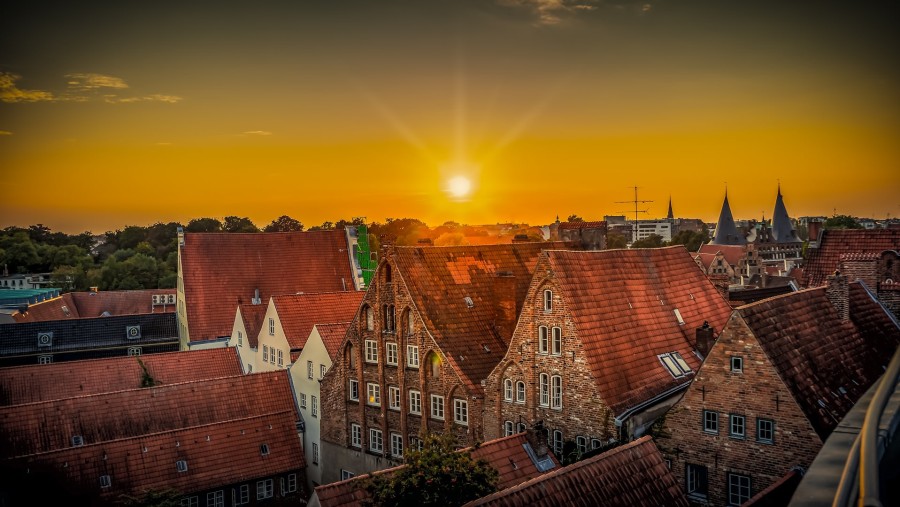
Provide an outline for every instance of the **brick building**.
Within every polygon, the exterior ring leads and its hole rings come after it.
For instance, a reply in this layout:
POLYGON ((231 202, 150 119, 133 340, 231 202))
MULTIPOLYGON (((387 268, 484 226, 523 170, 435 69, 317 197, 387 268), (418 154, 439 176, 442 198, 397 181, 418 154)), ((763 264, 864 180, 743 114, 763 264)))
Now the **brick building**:
POLYGON ((727 302, 697 266, 683 246, 654 249, 613 250, 594 252, 546 251, 539 260, 508 351, 487 379, 485 390, 485 438, 513 433, 542 421, 556 455, 563 456, 564 441, 571 441, 580 455, 613 440, 641 435, 689 384, 701 361, 694 352, 697 328, 706 323, 717 331, 723 327, 731 310, 727 302))
POLYGON ((796 292, 736 308, 683 398, 668 412, 658 444, 692 501, 714 505, 738 505, 774 484, 794 467, 808 468, 829 434, 865 391, 882 374, 900 340, 900 329, 862 284, 847 282, 847 277, 833 276, 830 286, 796 292))
POLYGON ((482 382, 505 354, 538 257, 543 248, 565 248, 565 243, 521 243, 504 245, 441 247, 395 247, 386 253, 341 346, 340 356, 322 381, 322 451, 329 459, 322 476, 323 484, 341 479, 342 471, 358 474, 384 468, 401 462, 404 448, 417 445, 419 436, 427 432, 452 432, 461 445, 472 445, 484 439, 481 416, 484 393, 482 382))

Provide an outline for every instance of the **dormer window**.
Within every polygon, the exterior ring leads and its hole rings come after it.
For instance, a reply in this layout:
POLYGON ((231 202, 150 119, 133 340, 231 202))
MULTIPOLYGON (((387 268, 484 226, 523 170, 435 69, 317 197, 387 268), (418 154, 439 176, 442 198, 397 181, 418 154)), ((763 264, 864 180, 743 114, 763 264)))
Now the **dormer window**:
POLYGON ((105 489, 111 487, 111 476, 109 475, 103 475, 101 476, 100 477, 100 487, 105 489))
POLYGON ((553 295, 552 291, 548 289, 549 290, 544 290, 544 312, 548 312, 552 311, 553 303, 553 295))
POLYGON ((269 455, 269 447, 266 443, 260 445, 260 452, 262 456, 266 456, 269 455))
POLYGON ((176 461, 176 468, 178 472, 185 472, 188 470, 188 466, 186 460, 180 460, 176 461))
POLYGON ((79 435, 73 435, 71 439, 73 448, 74 447, 79 447, 84 445, 84 443, 83 436, 79 435))

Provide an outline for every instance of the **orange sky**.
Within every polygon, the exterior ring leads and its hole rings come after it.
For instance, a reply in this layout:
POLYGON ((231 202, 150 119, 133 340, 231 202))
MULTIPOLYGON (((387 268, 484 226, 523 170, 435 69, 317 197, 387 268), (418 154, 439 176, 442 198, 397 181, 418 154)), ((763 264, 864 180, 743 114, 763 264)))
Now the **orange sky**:
POLYGON ((434 226, 448 220, 477 223, 517 220, 541 225, 573 213, 593 219, 627 210, 635 184, 651 217, 664 216, 670 194, 677 216, 716 219, 726 182, 736 218, 770 217, 779 179, 791 216, 840 213, 881 218, 900 215, 900 118, 898 108, 900 61, 888 49, 898 43, 896 2, 751 2, 737 6, 714 1, 422 0, 371 2, 349 0, 340 2, 206 3, 162 2, 71 5, 49 13, 27 5, 14 6, 0 20, 3 47, 0 74, 0 226, 43 223, 55 230, 100 232, 129 225, 210 216, 247 215, 261 226, 286 213, 309 225, 342 218, 417 217, 434 226), (463 200, 445 193, 446 181, 462 172, 471 178, 474 192, 463 200))

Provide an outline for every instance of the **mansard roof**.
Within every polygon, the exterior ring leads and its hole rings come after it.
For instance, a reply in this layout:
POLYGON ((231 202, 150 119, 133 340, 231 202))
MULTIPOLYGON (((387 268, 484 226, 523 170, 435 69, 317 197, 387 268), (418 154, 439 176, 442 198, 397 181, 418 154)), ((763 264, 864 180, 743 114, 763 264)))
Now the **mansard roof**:
POLYGON ((725 196, 712 243, 718 245, 742 245, 746 243, 745 237, 737 229, 733 218, 728 199, 727 192, 725 196))
POLYGON ((700 269, 682 245, 664 248, 610 250, 586 252, 547 251, 549 263, 575 326, 601 397, 617 416, 635 406, 689 382, 694 377, 690 373, 676 378, 663 365, 659 355, 678 352, 693 372, 699 368, 700 361, 693 352, 697 328, 708 322, 717 332, 724 328, 732 308, 700 269))

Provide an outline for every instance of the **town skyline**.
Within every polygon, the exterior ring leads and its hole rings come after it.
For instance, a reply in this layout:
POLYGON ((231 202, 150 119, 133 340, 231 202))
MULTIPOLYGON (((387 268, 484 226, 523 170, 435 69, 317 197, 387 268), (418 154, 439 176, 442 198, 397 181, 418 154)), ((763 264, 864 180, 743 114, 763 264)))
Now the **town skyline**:
POLYGON ((261 6, 232 2, 184 5, 180 3, 69 5, 47 13, 27 4, 13 6, 0 22, 5 57, 0 62, 0 210, 4 225, 46 224, 55 230, 98 232, 128 225, 185 220, 192 217, 238 215, 262 224, 286 214, 311 225, 341 217, 415 217, 429 224, 519 222, 538 224, 571 214, 594 218, 624 212, 637 184, 649 218, 665 216, 670 194, 677 216, 716 220, 727 183, 735 217, 758 218, 771 212, 779 181, 790 216, 843 214, 881 219, 900 215, 900 152, 896 149, 900 67, 889 48, 897 46, 897 5, 881 0, 851 5, 841 2, 794 3, 766 1, 727 6, 711 1, 483 0, 373 3, 354 0, 339 4, 274 2, 261 6))

